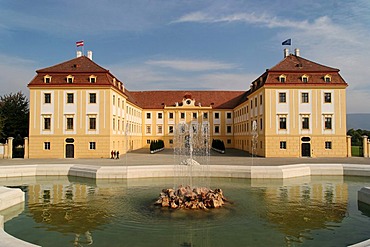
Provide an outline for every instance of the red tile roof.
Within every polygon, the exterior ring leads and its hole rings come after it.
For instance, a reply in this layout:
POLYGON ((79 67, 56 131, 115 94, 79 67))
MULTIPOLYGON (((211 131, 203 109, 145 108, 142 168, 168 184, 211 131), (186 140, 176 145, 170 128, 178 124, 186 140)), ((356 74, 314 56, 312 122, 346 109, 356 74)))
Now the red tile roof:
POLYGON ((122 83, 113 75, 110 72, 110 71, 100 66, 86 56, 81 56, 53 66, 42 69, 36 71, 37 74, 31 81, 28 85, 28 87, 39 86, 50 87, 63 87, 67 86, 71 88, 76 87, 87 86, 91 87, 100 86, 106 86, 113 87, 122 92, 128 96, 126 92, 123 87, 117 86, 122 83), (51 76, 51 82, 47 84, 44 81, 44 76, 47 75, 51 76), (74 77, 73 83, 67 83, 67 76, 70 75, 74 77), (96 82, 92 83, 88 80, 91 75, 96 76, 96 82), (117 81, 114 83, 114 79, 117 81))
POLYGON ((308 72, 339 72, 339 69, 333 68, 319 64, 296 55, 290 54, 277 64, 268 70, 270 72, 303 72, 301 71, 308 72))
POLYGON ((131 91, 130 93, 136 101, 138 105, 145 109, 161 109, 167 106, 175 106, 176 102, 181 103, 184 98, 189 98, 195 100, 195 105, 198 106, 200 102, 201 106, 210 106, 215 109, 232 109, 238 105, 242 102, 246 100, 246 91, 131 91))
POLYGON ((252 86, 248 93, 249 94, 266 84, 273 85, 278 85, 280 86, 287 85, 294 86, 292 85, 307 86, 311 87, 314 86, 347 86, 347 84, 344 80, 339 73, 340 69, 333 68, 316 63, 296 55, 290 54, 277 64, 269 69, 258 78, 252 82, 252 86), (285 75, 286 79, 284 83, 279 81, 279 76, 285 75), (308 82, 302 82, 302 76, 305 75, 308 77, 308 82), (330 82, 325 82, 325 76, 328 75, 332 78, 330 82))
POLYGON ((61 63, 53 66, 42 69, 35 71, 38 73, 59 73, 57 72, 66 73, 109 73, 109 70, 106 69, 100 66, 86 56, 81 56, 61 63))

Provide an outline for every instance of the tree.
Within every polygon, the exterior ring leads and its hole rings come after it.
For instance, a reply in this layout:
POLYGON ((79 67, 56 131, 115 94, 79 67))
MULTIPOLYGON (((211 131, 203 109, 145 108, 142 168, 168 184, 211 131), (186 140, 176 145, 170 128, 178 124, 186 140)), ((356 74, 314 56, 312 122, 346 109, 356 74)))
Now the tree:
POLYGON ((359 129, 355 130, 353 129, 351 129, 347 131, 347 135, 351 136, 351 142, 352 146, 362 146, 363 144, 363 136, 366 136, 370 137, 370 131, 366 130, 359 129))
POLYGON ((11 93, 0 97, 0 140, 3 141, 9 137, 13 137, 18 140, 23 140, 24 137, 28 137, 29 119, 29 102, 25 95, 21 92, 14 94, 11 93))

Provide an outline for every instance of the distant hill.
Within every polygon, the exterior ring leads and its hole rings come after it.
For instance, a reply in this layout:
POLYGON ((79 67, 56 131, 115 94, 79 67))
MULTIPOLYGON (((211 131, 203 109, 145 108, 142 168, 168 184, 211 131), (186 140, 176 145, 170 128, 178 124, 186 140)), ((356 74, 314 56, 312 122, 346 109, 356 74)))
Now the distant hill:
POLYGON ((347 114, 347 130, 352 129, 352 128, 355 129, 370 130, 370 114, 347 114))

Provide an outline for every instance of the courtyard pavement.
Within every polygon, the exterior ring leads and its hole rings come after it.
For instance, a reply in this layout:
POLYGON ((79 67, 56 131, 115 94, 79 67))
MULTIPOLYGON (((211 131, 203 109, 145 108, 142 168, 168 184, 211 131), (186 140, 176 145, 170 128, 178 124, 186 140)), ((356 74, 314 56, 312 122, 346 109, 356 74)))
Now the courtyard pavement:
MULTIPOLYGON (((57 159, 0 159, 0 166, 46 164, 78 164, 98 166, 135 166, 158 165, 173 165, 176 161, 172 149, 166 149, 161 152, 153 154, 150 154, 148 149, 139 149, 120 156, 120 159, 57 159)), ((229 165, 252 166, 274 166, 296 164, 326 164, 330 163, 341 164, 365 164, 370 165, 370 158, 357 157, 345 158, 272 158, 252 157, 246 152, 234 149, 227 149, 225 154, 220 154, 211 150, 209 165, 229 165)))

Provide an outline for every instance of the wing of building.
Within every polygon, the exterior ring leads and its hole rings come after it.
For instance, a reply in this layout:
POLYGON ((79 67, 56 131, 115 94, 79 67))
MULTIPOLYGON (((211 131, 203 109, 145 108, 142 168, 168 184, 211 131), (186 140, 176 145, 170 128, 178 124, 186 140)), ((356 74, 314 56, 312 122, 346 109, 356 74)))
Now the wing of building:
POLYGON ((211 139, 223 140, 227 148, 235 148, 266 157, 347 157, 346 120, 346 83, 340 75, 339 70, 315 63, 299 56, 299 50, 294 55, 286 52, 283 60, 273 67, 267 70, 244 91, 128 91, 122 82, 109 71, 94 62, 90 52, 87 58, 79 53, 76 58, 47 68, 36 70, 37 74, 28 85, 30 92, 30 109, 29 158, 110 158, 113 151, 123 154, 130 150, 149 147, 150 141, 160 139, 164 141, 166 149, 172 147, 175 127, 180 123, 205 123, 209 126, 211 139))

